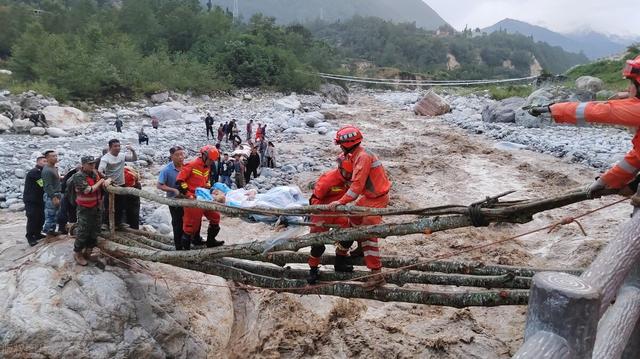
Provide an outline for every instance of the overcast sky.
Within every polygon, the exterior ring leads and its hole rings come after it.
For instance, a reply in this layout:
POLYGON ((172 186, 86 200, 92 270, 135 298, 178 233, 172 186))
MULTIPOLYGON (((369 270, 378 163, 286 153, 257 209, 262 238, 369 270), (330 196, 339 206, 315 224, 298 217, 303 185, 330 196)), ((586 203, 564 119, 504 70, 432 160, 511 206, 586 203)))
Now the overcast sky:
POLYGON ((588 28, 601 32, 625 36, 632 35, 636 36, 640 35, 640 21, 638 15, 640 11, 640 2, 632 1, 577 0, 436 0, 423 0, 455 28, 461 30, 467 25, 471 28, 489 26, 507 17, 546 27, 554 31, 567 32, 588 28))

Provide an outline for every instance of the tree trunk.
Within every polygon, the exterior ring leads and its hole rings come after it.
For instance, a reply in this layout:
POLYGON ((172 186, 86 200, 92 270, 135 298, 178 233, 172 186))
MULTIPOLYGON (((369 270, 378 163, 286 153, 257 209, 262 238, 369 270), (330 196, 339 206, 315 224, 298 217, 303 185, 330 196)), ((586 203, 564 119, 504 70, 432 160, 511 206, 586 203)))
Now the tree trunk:
POLYGON ((351 298, 371 299, 386 302, 390 301, 445 306, 460 308, 475 306, 526 305, 528 300, 528 290, 512 290, 458 293, 413 290, 397 288, 382 287, 372 291, 366 291, 361 284, 343 282, 320 286, 308 286, 305 280, 275 278, 254 274, 247 271, 216 263, 186 263, 186 268, 215 275, 231 280, 249 285, 282 292, 288 292, 307 295, 311 294, 328 295, 351 298))
MULTIPOLYGON (((396 268, 410 266, 425 261, 412 269, 414 270, 430 272, 453 273, 477 275, 493 275, 493 276, 510 274, 521 277, 533 277, 536 273, 544 271, 551 271, 564 272, 576 275, 581 275, 582 269, 544 269, 498 265, 488 265, 478 262, 436 261, 427 261, 429 258, 411 257, 387 256, 381 256, 382 265, 386 268, 396 268)), ((307 263, 310 254, 296 252, 285 251, 281 252, 272 252, 265 255, 243 256, 237 257, 243 259, 273 263, 281 266, 296 263, 307 263)), ((322 264, 327 265, 333 265, 335 261, 335 255, 324 254, 320 259, 322 264)), ((350 258, 354 265, 364 266, 364 259, 361 257, 350 258)))
MULTIPOLYGON (((484 276, 462 275, 435 273, 428 273, 417 271, 400 271, 385 275, 385 279, 390 283, 402 286, 408 283, 437 285, 448 286, 457 286, 485 288, 500 288, 529 289, 531 284, 531 278, 525 277, 517 277, 511 274, 507 274, 494 276, 484 276)), ((309 272, 307 269, 300 269, 284 268, 268 264, 262 264, 258 262, 251 262, 229 258, 222 258, 222 259, 206 262, 210 264, 215 263, 219 263, 230 266, 257 274, 276 278, 293 279, 306 279, 309 272)), ((353 278, 358 278, 371 274, 367 271, 355 271, 351 273, 345 273, 330 271, 320 271, 320 279, 323 281, 332 281, 361 280, 353 278)))

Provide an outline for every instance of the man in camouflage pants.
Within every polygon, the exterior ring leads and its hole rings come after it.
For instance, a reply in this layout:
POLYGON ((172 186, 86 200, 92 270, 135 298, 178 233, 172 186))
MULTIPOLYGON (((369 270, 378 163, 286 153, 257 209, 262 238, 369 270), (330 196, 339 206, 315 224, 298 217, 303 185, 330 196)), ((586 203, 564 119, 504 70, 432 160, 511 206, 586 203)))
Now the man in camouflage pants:
POLYGON ((87 260, 91 259, 91 254, 93 249, 97 243, 97 238, 100 231, 101 221, 102 188, 111 184, 111 179, 101 179, 95 168, 96 159, 91 156, 85 156, 81 158, 82 166, 81 170, 71 178, 76 195, 77 219, 78 226, 74 246, 74 258, 79 265, 85 266, 88 264, 87 260))

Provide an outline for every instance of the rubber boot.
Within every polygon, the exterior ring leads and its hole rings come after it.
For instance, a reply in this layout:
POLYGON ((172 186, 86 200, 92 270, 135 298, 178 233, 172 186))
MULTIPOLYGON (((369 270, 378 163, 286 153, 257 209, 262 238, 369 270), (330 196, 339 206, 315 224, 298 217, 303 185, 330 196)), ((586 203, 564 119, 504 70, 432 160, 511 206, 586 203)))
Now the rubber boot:
POLYGON ((360 241, 358 244, 357 248, 353 250, 350 252, 350 256, 355 258, 356 257, 364 257, 364 253, 363 248, 360 241))
POLYGON ((82 266, 87 266, 88 264, 87 260, 84 257, 82 252, 77 252, 75 250, 73 255, 76 262, 78 264, 82 266))
POLYGON ((209 248, 220 246, 224 245, 224 241, 217 241, 216 238, 220 231, 220 226, 217 224, 216 224, 209 225, 208 230, 206 245, 209 248))
POLYGON ((337 256, 335 257, 334 270, 337 272, 353 272, 354 268, 353 269, 353 265, 350 264, 350 258, 346 256, 337 256))
POLYGON ((205 244, 201 237, 200 233, 196 233, 198 234, 195 234, 191 243, 194 246, 201 246, 205 244))
POLYGON ((371 276, 367 278, 366 282, 362 285, 366 291, 371 291, 386 284, 386 280, 385 280, 381 269, 376 269, 378 270, 372 270, 371 272, 371 276))
POLYGON ((311 267, 309 273, 309 277, 308 275, 307 280, 308 284, 312 285, 317 284, 320 275, 318 267, 311 267))
POLYGON ((192 236, 188 234, 184 233, 182 236, 182 246, 183 250, 190 250, 191 246, 191 242, 192 236))

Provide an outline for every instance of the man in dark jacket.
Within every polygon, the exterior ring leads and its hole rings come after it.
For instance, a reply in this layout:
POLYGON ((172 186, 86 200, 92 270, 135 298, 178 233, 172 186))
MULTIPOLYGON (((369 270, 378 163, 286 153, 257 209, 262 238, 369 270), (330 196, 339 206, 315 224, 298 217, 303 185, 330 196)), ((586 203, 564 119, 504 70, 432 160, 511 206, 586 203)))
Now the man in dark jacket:
POLYGON ((213 130, 214 120, 210 113, 207 113, 207 115, 205 119, 206 131, 206 135, 208 140, 209 138, 209 134, 211 134, 211 136, 214 140, 215 138, 215 136, 213 130))
POLYGON ((66 173, 61 183, 61 188, 64 193, 61 201, 60 210, 58 211, 57 220, 59 231, 62 234, 68 234, 67 227, 67 223, 76 223, 77 219, 76 219, 75 190, 70 180, 73 175, 79 171, 81 167, 78 166, 66 173))
POLYGON ((245 173, 245 184, 250 182, 252 172, 254 179, 258 177, 258 173, 257 171, 260 166, 260 157, 257 151, 257 147, 253 147, 250 156, 248 157, 247 166, 245 173))
POLYGON ((41 178, 41 171, 46 162, 45 156, 39 156, 36 161, 36 166, 27 173, 24 186, 23 197, 27 219, 26 232, 26 238, 30 246, 36 245, 38 241, 46 236, 41 233, 44 223, 44 217, 43 182, 41 178))

